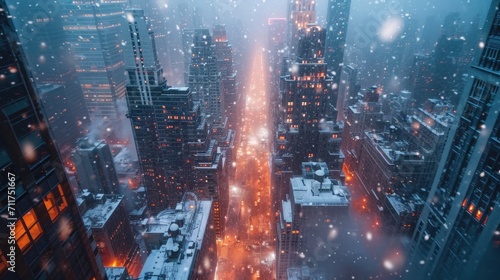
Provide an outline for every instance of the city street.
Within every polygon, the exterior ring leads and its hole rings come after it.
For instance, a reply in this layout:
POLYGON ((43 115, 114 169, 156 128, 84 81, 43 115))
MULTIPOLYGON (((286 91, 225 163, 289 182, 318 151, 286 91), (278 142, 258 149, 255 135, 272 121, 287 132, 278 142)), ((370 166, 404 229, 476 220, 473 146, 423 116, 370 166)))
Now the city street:
POLYGON ((239 131, 239 142, 235 146, 236 160, 236 169, 235 178, 231 181, 229 186, 230 200, 224 240, 218 244, 218 252, 219 260, 216 279, 274 279, 274 258, 273 237, 270 231, 271 226, 270 205, 269 142, 268 127, 269 104, 266 92, 266 79, 264 69, 263 55, 261 48, 257 48, 251 60, 252 67, 247 80, 242 81, 245 86, 241 97, 245 99, 242 125, 239 131))

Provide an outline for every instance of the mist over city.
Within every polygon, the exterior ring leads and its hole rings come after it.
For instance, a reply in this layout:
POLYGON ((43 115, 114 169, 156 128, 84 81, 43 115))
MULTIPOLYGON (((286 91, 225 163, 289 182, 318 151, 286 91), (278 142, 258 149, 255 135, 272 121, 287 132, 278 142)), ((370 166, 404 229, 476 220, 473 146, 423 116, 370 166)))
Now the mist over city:
POLYGON ((500 11, 500 0, 475 1, 465 0, 420 1, 403 0, 0 0, 0 169, 0 279, 61 279, 180 280, 263 279, 268 280, 403 279, 496 279, 500 272, 500 11))

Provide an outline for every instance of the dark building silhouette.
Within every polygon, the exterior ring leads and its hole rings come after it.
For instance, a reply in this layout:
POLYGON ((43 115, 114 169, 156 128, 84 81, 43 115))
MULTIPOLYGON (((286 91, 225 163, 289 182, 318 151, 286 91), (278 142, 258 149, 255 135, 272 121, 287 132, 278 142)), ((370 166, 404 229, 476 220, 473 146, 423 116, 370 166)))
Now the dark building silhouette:
POLYGON ((99 193, 108 194, 118 194, 119 188, 119 182, 110 148, 103 140, 95 141, 87 137, 78 139, 77 146, 72 155, 73 160, 76 171, 76 177, 81 190, 86 189, 95 194, 99 193))
POLYGON ((316 270, 318 263, 311 265, 309 260, 318 256, 316 249, 322 236, 328 236, 332 228, 324 221, 331 221, 341 223, 347 219, 351 198, 350 190, 338 180, 329 177, 329 171, 327 165, 323 162, 303 162, 302 167, 302 176, 295 176, 290 179, 290 186, 285 200, 280 201, 276 235, 276 279, 287 279, 287 269, 295 266, 308 265, 316 270))
POLYGON ((0 207, 1 213, 9 213, 7 218, 0 219, 2 230, 0 237, 0 279, 105 279, 105 272, 94 241, 88 238, 91 234, 85 228, 67 179, 53 140, 49 134, 46 118, 41 114, 41 105, 36 93, 31 74, 28 72, 26 59, 18 43, 19 39, 12 22, 9 18, 6 3, 2 0, 0 6, 0 97, 0 167, 2 171, 0 182, 0 192, 2 197, 0 207), (7 263, 15 253, 15 273, 8 269, 12 265, 7 263), (9 241, 8 226, 14 224, 12 228, 15 244, 9 241), (15 205, 9 205, 7 194, 15 196, 15 205))
POLYGON ((500 129, 498 84, 500 80, 500 58, 492 54, 498 54, 499 48, 495 38, 500 35, 499 21, 500 23, 499 1, 494 0, 491 5, 484 29, 485 47, 477 50, 475 62, 469 70, 470 78, 467 83, 456 114, 460 116, 455 122, 445 146, 443 155, 427 201, 415 231, 411 245, 409 269, 414 279, 487 279, 499 274, 500 249, 499 245, 500 215, 498 204, 500 193, 499 179, 500 129))
POLYGON ((83 126, 75 127, 75 122, 74 115, 70 109, 69 101, 66 94, 66 87, 62 85, 52 84, 38 84, 37 88, 43 109, 42 110, 44 115, 48 121, 48 124, 54 138, 62 159, 65 161, 66 166, 71 165, 67 162, 70 150, 74 147, 76 139, 75 136, 80 136, 80 130, 82 130, 83 126))
POLYGON ((325 60, 328 67, 328 75, 332 77, 333 88, 332 95, 332 104, 335 105, 338 110, 342 110, 344 103, 344 97, 338 98, 338 90, 340 87, 340 79, 342 71, 344 59, 344 50, 347 34, 347 30, 349 19, 350 8, 351 0, 329 0, 327 10, 326 37, 325 60))
POLYGON ((29 69, 32 73, 36 86, 40 88, 41 98, 47 106, 44 106, 46 117, 52 129, 55 142, 63 161, 68 161, 77 138, 84 136, 90 125, 90 120, 85 101, 75 67, 73 52, 63 28, 64 21, 62 16, 64 11, 60 4, 50 3, 37 5, 38 0, 14 1, 8 0, 11 14, 29 65, 29 69), (60 125, 63 118, 67 129, 63 129, 60 125), (54 115, 57 111, 58 115, 54 115))
POLYGON ((193 92, 187 87, 174 88, 167 86, 167 82, 163 76, 163 71, 158 61, 153 33, 141 9, 129 9, 125 12, 129 18, 129 33, 131 37, 131 46, 127 50, 126 56, 129 81, 127 88, 128 117, 130 118, 137 147, 148 204, 153 214, 169 207, 174 207, 182 198, 186 191, 193 191, 201 199, 213 199, 213 208, 215 229, 218 237, 222 237, 224 226, 224 217, 227 210, 228 197, 227 182, 222 152, 216 140, 209 137, 208 123, 202 112, 200 103, 195 101, 193 92))
POLYGON ((270 75, 268 81, 268 86, 271 117, 272 121, 271 131, 271 135, 275 135, 281 116, 281 98, 279 89, 280 81, 280 77, 283 73, 282 72, 283 57, 285 56, 286 38, 286 25, 287 23, 286 18, 270 18, 268 21, 268 35, 267 48, 269 51, 267 55, 267 66, 269 67, 270 75))
POLYGON ((92 235, 97 244, 97 248, 102 259, 104 266, 109 267, 125 267, 128 273, 134 277, 138 277, 143 265, 140 250, 133 233, 126 208, 123 195, 95 193, 84 193, 79 198, 80 203, 79 207, 86 227, 92 231, 92 235))
POLYGON ((315 1, 313 0, 288 0, 287 23, 287 44, 289 52, 292 56, 296 53, 297 49, 297 44, 299 37, 299 33, 301 29, 306 28, 309 24, 313 24, 316 20, 315 1))
POLYGON ((201 109, 201 113, 206 115, 209 125, 220 124, 223 122, 222 114, 224 101, 220 91, 221 75, 218 68, 217 57, 215 51, 215 45, 210 34, 208 29, 195 29, 194 31, 191 54, 191 59, 189 69, 189 87, 193 93, 194 101, 200 102, 201 109))
POLYGON ((279 203, 280 199, 284 199, 284 192, 287 188, 288 181, 287 176, 294 174, 300 174, 302 161, 320 160, 326 162, 333 178, 340 178, 343 159, 343 155, 339 148, 344 124, 336 122, 336 111, 330 99, 332 81, 327 71, 327 65, 324 61, 325 30, 317 25, 310 25, 300 30, 296 61, 293 63, 291 73, 281 78, 281 97, 282 121, 278 127, 274 143, 273 170, 275 205, 279 203))

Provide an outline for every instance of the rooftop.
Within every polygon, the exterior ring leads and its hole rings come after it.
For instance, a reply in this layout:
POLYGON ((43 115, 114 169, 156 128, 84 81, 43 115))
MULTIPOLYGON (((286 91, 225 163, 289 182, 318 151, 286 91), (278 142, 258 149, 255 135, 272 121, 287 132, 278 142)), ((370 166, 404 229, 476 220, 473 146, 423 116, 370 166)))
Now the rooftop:
POLYGON ((130 151, 128 147, 124 147, 114 158, 113 160, 115 164, 115 168, 117 173, 120 174, 132 174, 136 173, 139 168, 137 164, 138 160, 134 153, 130 153, 130 151))
POLYGON ((295 280, 310 279, 310 274, 309 267, 305 266, 301 266, 303 267, 292 267, 287 269, 287 279, 290 280, 295 280))
POLYGON ((408 200, 396 194, 392 194, 390 195, 386 195, 387 200, 398 215, 401 216, 401 215, 411 213, 417 210, 423 206, 424 202, 419 197, 415 195, 412 200, 408 200))
POLYGON ((106 274, 108 279, 110 280, 119 279, 124 279, 128 277, 128 274, 125 267, 105 267, 106 274))
POLYGON ((365 132, 366 138, 370 140, 372 144, 375 148, 383 157, 387 164, 395 164, 400 161, 413 161, 416 163, 423 162, 423 156, 417 151, 410 151, 411 148, 408 142, 400 140, 395 138, 393 134, 387 132, 381 133, 375 133, 367 131, 365 132))
POLYGON ((293 218, 292 215, 292 211, 291 204, 290 200, 285 200, 287 201, 282 201, 282 206, 283 218, 284 222, 291 223, 293 218))
POLYGON ((94 197, 95 205, 91 205, 94 207, 89 207, 83 216, 84 223, 87 227, 98 228, 102 228, 106 223, 121 202, 124 196, 122 195, 100 194, 96 194, 94 197))
POLYGON ((40 93, 42 95, 46 94, 50 92, 55 89, 59 88, 63 88, 62 87, 61 85, 53 84, 39 84, 38 86, 37 84, 37 89, 40 93))
POLYGON ((146 232, 162 234, 167 237, 167 242, 158 249, 152 251, 145 263, 138 279, 173 279, 180 280, 189 279, 190 273, 194 270, 196 251, 201 249, 203 240, 208 223, 212 201, 198 201, 197 204, 193 201, 187 201, 183 204, 179 204, 175 209, 168 209, 161 212, 155 217, 148 220, 146 232), (184 222, 179 222, 182 218, 184 222))
POLYGON ((317 170, 313 179, 306 179, 303 177, 294 177, 290 179, 295 204, 300 204, 303 206, 349 206, 350 202, 350 191, 337 180, 325 177, 325 173, 321 170, 317 170))
POLYGON ((107 144, 103 141, 105 140, 99 140, 95 141, 93 140, 89 137, 85 137, 77 139, 76 144, 78 152, 79 151, 92 151, 95 149, 101 149, 107 144))

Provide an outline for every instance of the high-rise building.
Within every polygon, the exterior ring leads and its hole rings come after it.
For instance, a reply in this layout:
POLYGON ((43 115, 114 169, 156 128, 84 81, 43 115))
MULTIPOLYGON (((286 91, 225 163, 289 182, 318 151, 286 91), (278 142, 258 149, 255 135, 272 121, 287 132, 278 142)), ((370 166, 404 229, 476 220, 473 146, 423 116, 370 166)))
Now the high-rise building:
POLYGON ((222 155, 216 140, 209 138, 208 124, 201 112, 200 102, 195 102, 193 94, 188 87, 173 88, 169 87, 162 74, 162 69, 158 62, 155 46, 154 34, 147 22, 142 9, 130 9, 125 12, 129 22, 129 31, 131 38, 131 45, 127 52, 127 71, 129 75, 129 82, 127 89, 128 116, 132 125, 141 167, 148 205, 154 214, 168 207, 174 207, 182 198, 186 191, 193 191, 202 199, 214 199, 212 204, 213 209, 217 236, 221 237, 223 230, 228 198, 227 181, 224 171, 222 155))
POLYGON ((200 102, 201 109, 201 113, 206 115, 209 125, 223 123, 223 114, 224 101, 220 91, 221 75, 218 69, 218 66, 214 43, 208 29, 195 29, 193 39, 191 54, 191 58, 189 70, 189 87, 193 93, 194 101, 200 102))
POLYGON ((282 70, 283 58, 285 54, 286 40, 286 36, 287 18, 270 18, 268 21, 268 36, 267 47, 268 51, 266 59, 267 59, 267 67, 269 68, 270 74, 268 81, 268 86, 270 110, 272 123, 270 135, 275 135, 277 131, 280 122, 281 112, 280 105, 281 107, 281 98, 279 89, 280 85, 280 78, 282 74, 282 70))
POLYGON ((500 59, 490 56, 500 50, 494 39, 500 35, 499 21, 500 22, 499 1, 495 0, 491 5, 484 29, 484 46, 477 51, 475 61, 469 70, 470 78, 467 83, 457 111, 459 116, 452 127, 427 201, 414 233, 411 248, 409 270, 414 279, 426 278, 431 279, 484 279, 493 278, 500 273, 498 264, 500 253, 499 249, 500 215, 498 200, 500 193, 499 178, 500 132, 500 97, 498 85, 500 81, 500 59))
POLYGON ((221 72, 221 77, 226 77, 232 75, 234 71, 233 71, 232 48, 228 41, 226 33, 226 29, 225 25, 215 25, 213 28, 213 36, 215 47, 215 55, 217 59, 218 70, 221 72))
POLYGON ((13 25, 5 1, 1 0, 0 5, 0 93, 0 124, 2 132, 0 138, 0 167, 2 174, 0 181, 0 192, 2 196, 0 207, 1 212, 8 217, 0 219, 2 230, 0 238, 0 279, 105 279, 105 272, 95 242, 88 239, 89 233, 85 228, 53 141, 49 133, 45 117, 41 113, 41 106, 32 83, 32 76, 27 70, 28 66, 13 25))
MULTIPOLYGON (((153 97, 156 99, 162 95, 163 91, 167 89, 166 81, 162 74, 163 70, 159 64, 154 47, 154 33, 149 28, 142 10, 136 9, 126 10, 130 40, 130 45, 125 52, 129 81, 127 87, 128 116, 131 121, 143 178, 143 183, 146 188, 146 192, 149 206, 154 210, 157 206, 161 211, 169 202, 169 197, 167 193, 167 179, 165 173, 163 156, 157 130, 155 109, 157 104, 153 102, 153 97)), ((177 198, 172 198, 173 203, 177 203, 177 198)), ((159 113, 163 112, 161 105, 159 113)))
POLYGON ((313 252, 317 252, 314 248, 318 246, 316 242, 321 242, 321 236, 328 236, 332 229, 330 225, 348 218, 348 214, 350 203, 350 191, 337 180, 329 177, 329 171, 327 165, 323 162, 302 162, 302 176, 297 176, 290 179, 290 188, 286 200, 281 202, 277 231, 276 262, 277 279, 287 279, 287 269, 301 264, 301 260, 307 260, 313 252))
POLYGON ((163 69, 160 64, 157 54, 155 36, 145 15, 143 10, 139 9, 127 9, 125 12, 128 24, 128 29, 129 38, 126 39, 131 43, 124 51, 127 71, 129 80, 129 84, 136 85, 140 93, 141 103, 150 105, 152 101, 152 87, 156 86, 165 87, 167 82, 163 74, 163 69))
POLYGON ((75 58, 76 68, 92 122, 111 124, 118 119, 122 118, 119 111, 120 101, 125 95, 126 78, 125 74, 125 64, 122 51, 122 43, 125 43, 122 29, 124 9, 128 1, 122 0, 110 1, 106 0, 97 2, 89 0, 69 1, 63 4, 64 12, 64 29, 72 46, 75 58))
POLYGON ((192 29, 183 29, 182 32, 182 47, 184 62, 184 73, 183 71, 184 84, 188 84, 189 82, 189 75, 190 71, 189 69, 191 60, 192 52, 192 47, 194 35, 194 30, 192 29))
POLYGON ((130 275, 134 277, 138 277, 143 265, 139 248, 134 236, 125 205, 123 195, 93 193, 85 193, 85 198, 79 198, 82 203, 79 207, 82 211, 82 215, 85 226, 91 229, 93 237, 95 241, 104 266, 109 267, 125 267, 130 275))
POLYGON ((77 146, 72 155, 73 160, 76 171, 76 177, 81 190, 86 189, 93 193, 118 194, 119 186, 118 177, 115 168, 113 157, 109 146, 102 140, 94 142, 91 138, 85 137, 87 138, 82 138, 77 141, 77 146))
POLYGON ((326 161, 334 178, 340 178, 343 155, 340 149, 340 141, 342 137, 343 124, 335 121, 335 110, 330 98, 332 78, 327 74, 327 65, 324 61, 325 30, 317 25, 310 25, 306 28, 301 29, 298 45, 297 58, 293 64, 291 73, 282 77, 281 86, 282 123, 279 124, 274 145, 273 166, 275 193, 282 193, 282 195, 277 195, 274 200, 275 206, 284 198, 283 194, 289 179, 281 177, 300 173, 302 162, 314 160, 326 161))
POLYGON ((216 234, 212 223, 213 219, 211 201, 199 200, 193 195, 190 199, 184 199, 173 208, 166 209, 156 216, 149 219, 143 234, 147 246, 151 251, 140 274, 139 279, 174 279, 183 280, 206 279, 214 279, 217 261, 216 234))
POLYGON ((345 112, 345 123, 342 144, 342 150, 345 156, 346 169, 347 168, 351 174, 357 170, 362 151, 362 141, 365 136, 364 131, 371 130, 379 131, 384 127, 383 118, 382 105, 379 101, 381 92, 381 88, 374 86, 369 89, 364 89, 362 95, 357 93, 352 99, 357 101, 350 101, 355 104, 346 107, 345 112))
MULTIPOLYGON (((188 9, 189 5, 186 1, 171 1, 166 5, 156 0, 152 1, 134 0, 129 0, 130 7, 142 9, 147 16, 150 25, 154 27, 154 34, 159 62, 164 67, 166 78, 170 81, 181 74, 184 67, 182 65, 182 59, 184 56, 181 51, 181 38, 180 34, 184 28, 192 27, 187 23, 190 20, 188 16, 180 16, 188 9), (181 2, 179 4, 174 2, 181 2)), ((181 84, 183 79, 179 79, 181 84)), ((178 84, 177 82, 173 84, 178 84)))
POLYGON ((287 25, 287 43, 289 50, 290 54, 295 54, 297 48, 297 44, 299 37, 299 30, 305 28, 310 24, 314 24, 316 20, 315 1, 313 0, 288 0, 287 25))
POLYGON ((227 38, 225 25, 215 25, 213 29, 213 35, 215 43, 215 53, 217 60, 218 69, 221 74, 220 94, 221 95, 223 110, 222 116, 224 121, 227 121, 227 128, 231 129, 234 131, 239 120, 238 110, 240 103, 240 95, 237 90, 238 85, 236 72, 233 68, 233 58, 232 47, 227 38))
MULTIPOLYGON (((51 84, 38 84, 37 89, 40 95, 39 98, 43 106, 43 113, 48 120, 48 124, 62 159, 66 161, 68 155, 74 147, 76 140, 75 136, 79 136, 79 127, 75 127, 74 114, 67 108, 70 108, 65 87, 61 85, 51 84)), ((68 165, 67 161, 64 165, 68 165)))
POLYGON ((59 4, 42 4, 36 0, 17 1, 7 0, 15 26, 18 31, 21 44, 25 52, 36 86, 40 88, 41 98, 44 103, 45 114, 51 128, 56 145, 61 155, 61 159, 66 162, 70 160, 71 151, 74 147, 76 139, 84 136, 90 125, 90 120, 85 101, 75 67, 74 56, 63 29, 62 8, 59 4), (62 124, 68 128, 64 130, 62 124))
POLYGON ((357 95, 361 88, 360 87, 358 75, 358 68, 352 65, 348 65, 345 67, 343 67, 343 72, 346 76, 346 80, 347 84, 346 85, 344 93, 343 91, 342 104, 337 101, 339 112, 343 112, 342 116, 345 117, 344 112, 346 107, 353 105, 357 102, 357 95))
POLYGON ((340 87, 340 80, 344 58, 344 50, 348 26, 351 0, 329 0, 328 3, 327 14, 325 52, 325 59, 329 71, 328 75, 332 77, 332 85, 333 89, 332 94, 332 99, 331 103, 336 106, 339 110, 342 110, 344 99, 339 100, 341 106, 337 106, 338 90, 340 87))

